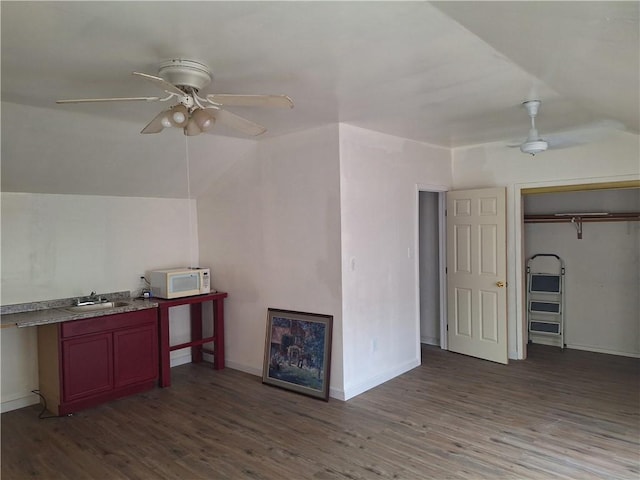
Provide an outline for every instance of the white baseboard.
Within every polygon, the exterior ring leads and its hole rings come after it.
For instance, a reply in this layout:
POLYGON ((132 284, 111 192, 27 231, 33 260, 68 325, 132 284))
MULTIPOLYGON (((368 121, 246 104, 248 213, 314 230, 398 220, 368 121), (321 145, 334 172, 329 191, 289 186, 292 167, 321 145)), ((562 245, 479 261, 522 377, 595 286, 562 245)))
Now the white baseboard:
POLYGON ((555 336, 551 336, 539 335, 532 334, 530 337, 531 342, 535 344, 540 344, 544 345, 560 347, 561 346, 560 337, 555 336))
POLYGON ((3 413, 18 409, 40 403, 40 398, 35 394, 30 393, 26 396, 4 401, 0 404, 1 413, 3 413))
POLYGON ((192 359, 190 351, 188 353, 180 355, 175 356, 170 358, 170 367, 172 368, 181 365, 189 363, 193 360, 192 359))
MULTIPOLYGON (((636 358, 640 358, 640 353, 636 352, 627 352, 616 350, 590 345, 586 345, 567 343, 564 348, 606 354, 636 358)), ((558 337, 553 337, 535 336, 532 340, 534 344, 542 344, 551 346, 560 347, 558 337)))
POLYGON ((262 369, 260 369, 243 364, 228 360, 225 360, 225 366, 232 369, 241 371, 255 376, 262 377, 263 374, 262 369))
POLYGON ((382 384, 412 369, 421 365, 420 359, 415 359, 405 364, 368 379, 355 385, 345 389, 343 393, 343 398, 338 398, 346 401, 364 392, 382 384))
POLYGON ((571 344, 567 344, 566 347, 567 348, 586 351, 590 351, 596 353, 601 353, 622 356, 630 357, 635 358, 640 358, 640 353, 632 352, 624 352, 608 349, 598 347, 581 345, 571 344))
POLYGON ((430 345, 436 346, 440 346, 440 339, 438 338, 433 337, 421 336, 420 339, 420 343, 430 345))
POLYGON ((329 393, 329 397, 337 400, 344 401, 345 401, 345 395, 343 390, 342 389, 338 389, 330 388, 329 393))
MULTIPOLYGON (((225 359, 225 368, 229 368, 247 373, 255 376, 262 377, 262 369, 260 369, 230 360, 225 359)), ((190 353, 185 354, 171 359, 171 367, 182 365, 191 362, 192 358, 190 353)), ((210 363, 214 363, 214 358, 212 354, 203 353, 203 360, 210 363)))
MULTIPOLYGON (((30 393, 26 395, 4 401, 0 405, 0 411, 3 413, 39 403, 41 398, 35 394, 30 393)), ((185 354, 170 358, 170 363, 171 367, 177 366, 191 362, 191 354, 190 351, 185 354)))
MULTIPOLYGON (((261 368, 260 369, 243 364, 228 360, 225 360, 225 367, 227 367, 236 370, 262 378, 263 372, 261 368)), ((339 400, 345 400, 344 393, 342 390, 338 389, 330 388, 329 395, 332 398, 339 400)))

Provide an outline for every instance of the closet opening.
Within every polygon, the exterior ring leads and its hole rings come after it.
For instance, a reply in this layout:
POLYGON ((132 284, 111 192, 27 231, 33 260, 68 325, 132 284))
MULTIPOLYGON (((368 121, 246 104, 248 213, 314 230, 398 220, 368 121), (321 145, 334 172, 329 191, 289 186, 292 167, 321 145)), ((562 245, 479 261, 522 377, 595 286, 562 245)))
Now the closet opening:
POLYGON ((446 321, 446 283, 445 268, 446 264, 445 227, 445 216, 446 192, 442 190, 418 190, 418 261, 420 329, 419 343, 438 346, 443 349, 447 349, 446 321))
MULTIPOLYGON (((640 357, 640 325, 637 319, 637 313, 640 306, 637 293, 640 288, 640 184, 636 181, 615 183, 522 189, 522 278, 522 323, 525 352, 529 342, 559 346, 558 338, 561 332, 566 348, 633 357, 640 357), (558 305, 558 309, 540 315, 531 313, 530 274, 526 273, 529 261, 537 256, 558 256, 564 265, 564 291, 549 301, 542 293, 542 302, 558 305), (534 331, 549 326, 549 333, 534 331), (538 322, 531 333, 531 321, 538 322)), ((540 295, 532 300, 540 302, 540 295)))

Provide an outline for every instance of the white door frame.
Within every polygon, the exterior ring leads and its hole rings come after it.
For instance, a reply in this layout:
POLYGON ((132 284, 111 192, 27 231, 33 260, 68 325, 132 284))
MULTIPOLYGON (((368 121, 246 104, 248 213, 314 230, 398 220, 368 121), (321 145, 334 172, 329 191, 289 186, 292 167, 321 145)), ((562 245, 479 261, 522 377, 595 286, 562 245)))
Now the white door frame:
MULTIPOLYGON (((618 176, 566 179, 512 184, 507 187, 507 255, 514 260, 507 262, 507 283, 515 287, 508 290, 507 303, 507 322, 509 334, 509 359, 520 360, 527 358, 527 349, 526 306, 524 290, 526 281, 524 267, 526 260, 524 256, 524 212, 522 198, 522 190, 534 188, 621 182, 640 180, 639 175, 618 175, 618 176)), ((419 196, 420 192, 438 193, 440 257, 440 347, 448 351, 447 334, 447 319, 446 254, 445 193, 453 188, 443 185, 417 184, 415 202, 415 249, 415 263, 416 307, 416 341, 419 350, 420 340, 420 263, 419 236, 420 204, 419 196)))
MULTIPOLYGON (((522 190, 533 188, 610 183, 640 180, 640 175, 622 175, 618 176, 597 177, 521 183, 515 183, 507 186, 507 282, 515 287, 508 289, 507 321, 509 336, 509 358, 518 360, 527 358, 527 335, 525 310, 526 306, 524 290, 525 286, 524 230, 522 190)), ((415 274, 416 296, 416 340, 419 350, 420 338, 420 295, 419 272, 419 191, 439 193, 440 279, 440 299, 441 303, 440 320, 441 349, 448 349, 447 336, 446 279, 446 231, 445 204, 443 200, 445 193, 453 188, 442 185, 418 184, 416 188, 415 241, 415 274)))
POLYGON ((438 193, 439 260, 438 258, 439 277, 440 321, 440 348, 448 350, 447 330, 447 316, 446 261, 446 219, 445 215, 446 203, 446 193, 451 188, 443 185, 417 184, 416 189, 416 213, 414 247, 415 254, 415 277, 416 293, 417 331, 418 345, 420 342, 420 274, 419 223, 420 219, 419 212, 419 193, 423 192, 438 193))
POLYGON ((447 287, 446 265, 447 261, 446 223, 446 190, 438 193, 439 223, 439 267, 440 307, 440 343, 441 349, 448 350, 448 310, 447 287))
MULTIPOLYGON (((603 183, 614 181, 611 176, 598 179, 581 179, 570 181, 520 183, 507 188, 507 245, 508 257, 515 261, 507 261, 507 278, 508 284, 512 282, 515 288, 508 290, 508 304, 507 319, 509 338, 508 344, 516 349, 508 351, 510 359, 525 359, 527 338, 524 292, 525 279, 524 275, 524 226, 522 200, 522 189, 583 184, 588 183, 603 183), (515 329, 510 327, 514 324, 509 319, 515 317, 515 329), (509 226, 510 222, 514 226, 513 230, 509 226)), ((446 254, 446 192, 452 190, 450 187, 440 185, 418 184, 416 190, 415 250, 416 254, 415 259, 416 310, 417 314, 416 323, 418 349, 420 342, 420 297, 419 208, 419 192, 438 193, 439 228, 440 326, 440 348, 448 351, 447 318, 446 254)), ((616 177, 615 181, 634 180, 638 178, 628 176, 623 178, 616 177)))

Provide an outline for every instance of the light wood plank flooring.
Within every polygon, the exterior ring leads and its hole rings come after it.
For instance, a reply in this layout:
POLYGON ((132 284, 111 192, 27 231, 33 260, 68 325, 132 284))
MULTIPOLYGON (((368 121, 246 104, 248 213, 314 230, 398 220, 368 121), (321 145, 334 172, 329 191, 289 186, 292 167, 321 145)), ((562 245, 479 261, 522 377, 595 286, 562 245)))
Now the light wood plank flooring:
POLYGON ((327 403, 262 384, 260 378, 232 370, 214 371, 207 365, 185 365, 172 369, 172 387, 153 391, 83 411, 71 417, 38 420, 38 405, 2 414, 1 480, 33 478, 46 479, 419 479, 636 479, 640 478, 640 360, 543 346, 531 346, 529 359, 504 366, 424 346, 423 366, 347 402, 331 400, 327 403))

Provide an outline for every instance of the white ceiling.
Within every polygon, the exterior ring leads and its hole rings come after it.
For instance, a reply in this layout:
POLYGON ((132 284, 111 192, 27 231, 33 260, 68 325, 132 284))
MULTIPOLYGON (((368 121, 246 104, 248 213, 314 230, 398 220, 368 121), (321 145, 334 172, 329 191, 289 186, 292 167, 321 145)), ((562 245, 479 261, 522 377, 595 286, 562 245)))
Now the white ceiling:
MULTIPOLYGON (((214 83, 204 93, 285 93, 292 97, 296 106, 291 111, 236 108, 232 111, 267 126, 271 137, 337 121, 440 146, 452 147, 525 137, 529 122, 520 102, 536 97, 544 101, 538 121, 541 132, 571 129, 594 121, 615 120, 637 135, 639 128, 639 2, 116 2, 2 2, 2 101, 121 119, 138 131, 163 107, 156 103, 56 105, 55 99, 69 98, 160 95, 153 86, 129 74, 134 70, 157 75, 158 62, 172 58, 192 58, 208 64, 214 72, 214 83)), ((219 135, 235 135, 217 126, 219 135)))

